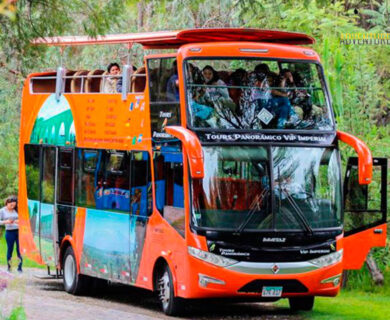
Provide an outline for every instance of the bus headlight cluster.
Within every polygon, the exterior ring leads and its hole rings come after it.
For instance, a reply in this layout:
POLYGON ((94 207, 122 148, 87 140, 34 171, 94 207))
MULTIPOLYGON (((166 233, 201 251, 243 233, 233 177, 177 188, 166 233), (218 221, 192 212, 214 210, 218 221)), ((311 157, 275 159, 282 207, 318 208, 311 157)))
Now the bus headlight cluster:
POLYGON ((326 255, 310 260, 309 262, 314 265, 320 268, 323 267, 324 267, 337 263, 341 261, 343 256, 343 249, 339 250, 339 251, 326 255))
POLYGON ((208 252, 189 246, 188 247, 188 253, 192 256, 201 260, 208 262, 208 263, 222 267, 226 267, 234 264, 238 262, 238 261, 208 252))

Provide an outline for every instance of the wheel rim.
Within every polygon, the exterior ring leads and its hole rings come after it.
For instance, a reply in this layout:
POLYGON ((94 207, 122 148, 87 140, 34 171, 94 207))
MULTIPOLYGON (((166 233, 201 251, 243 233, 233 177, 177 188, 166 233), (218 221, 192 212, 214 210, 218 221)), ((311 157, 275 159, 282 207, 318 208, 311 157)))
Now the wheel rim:
POLYGON ((168 306, 171 298, 170 287, 171 287, 169 275, 167 271, 166 270, 161 278, 160 277, 159 284, 159 298, 162 304, 164 310, 167 309, 168 306))
POLYGON ((66 284, 68 288, 71 288, 73 284, 75 276, 75 265, 73 257, 70 255, 69 254, 66 258, 64 266, 64 279, 66 284))

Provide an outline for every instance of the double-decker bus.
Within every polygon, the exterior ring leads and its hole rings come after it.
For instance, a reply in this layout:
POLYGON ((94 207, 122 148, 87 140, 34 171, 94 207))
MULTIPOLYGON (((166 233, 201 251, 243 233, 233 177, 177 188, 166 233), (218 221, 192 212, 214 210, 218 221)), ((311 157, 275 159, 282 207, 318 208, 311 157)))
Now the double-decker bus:
POLYGON ((292 310, 312 310, 315 296, 336 296, 339 290, 343 270, 361 268, 370 249, 375 246, 384 246, 386 241, 386 192, 387 160, 373 157, 365 144, 350 134, 337 131, 330 96, 318 55, 309 46, 315 40, 306 34, 268 30, 231 28, 191 30, 101 36, 94 39, 82 36, 36 39, 33 44, 65 47, 82 45, 139 44, 147 51, 143 66, 134 71, 130 62, 122 67, 120 93, 102 93, 105 81, 115 80, 103 70, 69 70, 60 65, 56 72, 31 73, 25 81, 21 113, 19 190, 21 253, 62 273, 65 291, 80 295, 99 279, 131 285, 155 291, 166 314, 173 315, 179 313, 187 299, 208 298, 233 298, 270 301, 288 297, 292 310), (356 150, 357 156, 348 160, 343 184, 339 142, 346 143, 356 150))

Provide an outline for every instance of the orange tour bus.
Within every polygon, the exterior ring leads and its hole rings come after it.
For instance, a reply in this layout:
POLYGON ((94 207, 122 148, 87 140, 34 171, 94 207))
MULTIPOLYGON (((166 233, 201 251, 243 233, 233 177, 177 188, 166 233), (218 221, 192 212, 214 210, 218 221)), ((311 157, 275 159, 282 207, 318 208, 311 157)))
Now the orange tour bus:
POLYGON ((343 270, 361 268, 370 249, 386 243, 386 193, 387 159, 372 157, 370 151, 362 141, 350 134, 337 130, 330 96, 319 57, 310 47, 314 39, 304 34, 270 30, 229 28, 224 29, 200 29, 100 36, 95 38, 66 36, 35 39, 32 44, 64 47, 73 46, 123 44, 129 48, 137 42, 145 49, 144 65, 134 71, 130 60, 122 67, 121 75, 112 75, 103 70, 69 70, 60 65, 55 72, 34 73, 28 76, 24 84, 21 115, 19 173, 20 241, 23 254, 54 269, 62 276, 65 290, 72 294, 82 294, 97 281, 118 282, 155 291, 166 314, 175 315, 181 311, 187 299, 212 298, 269 301, 288 298, 292 310, 312 310, 315 296, 335 296, 339 291, 343 270), (349 144, 358 155, 347 160, 343 183, 339 142, 349 144), (106 92, 106 83, 115 89, 106 92))

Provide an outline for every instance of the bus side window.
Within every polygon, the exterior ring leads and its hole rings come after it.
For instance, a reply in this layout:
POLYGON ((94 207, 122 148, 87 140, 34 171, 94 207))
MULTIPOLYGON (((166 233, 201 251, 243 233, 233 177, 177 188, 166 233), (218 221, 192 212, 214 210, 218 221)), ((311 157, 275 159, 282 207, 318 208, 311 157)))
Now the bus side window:
POLYGON ((46 203, 54 204, 55 186, 55 172, 56 152, 54 147, 44 147, 42 157, 43 155, 42 185, 41 183, 41 202, 46 203))
POLYGON ((74 179, 75 172, 74 167, 74 160, 75 148, 59 148, 58 155, 57 182, 57 204, 56 208, 57 212, 58 238, 59 244, 66 235, 71 235, 74 227, 76 210, 74 206, 74 188, 75 190, 74 179))
POLYGON ((39 235, 39 204, 38 202, 40 199, 40 151, 41 147, 38 145, 25 145, 24 149, 25 153, 25 161, 26 179, 27 195, 28 203, 29 211, 28 209, 31 230, 34 235, 39 235))
POLYGON ((40 178, 40 167, 39 163, 40 159, 40 145, 25 145, 24 149, 25 151, 25 162, 26 178, 27 194, 28 200, 35 200, 39 201, 39 194, 40 186, 39 188, 40 178))
POLYGON ((150 168, 149 153, 144 151, 140 152, 132 152, 131 169, 131 195, 130 206, 131 214, 140 216, 145 217, 152 213, 152 204, 151 181, 150 168))
POLYGON ((183 162, 182 153, 176 150, 173 152, 169 150, 154 152, 155 178, 156 202, 157 208, 166 220, 184 237, 185 223, 184 199, 183 182, 183 162))
POLYGON ((96 208, 95 195, 97 199, 102 196, 102 180, 101 173, 99 173, 99 168, 101 161, 102 155, 101 151, 86 149, 76 149, 76 185, 75 183, 76 194, 75 195, 76 205, 82 207, 89 207, 96 208))
POLYGON ((152 131, 153 141, 161 141, 169 140, 172 138, 164 132, 165 126, 176 125, 180 124, 180 109, 178 79, 176 59, 177 58, 172 57, 168 58, 158 58, 148 59, 147 62, 149 79, 150 105, 151 129, 152 131))
POLYGON ((95 195, 97 208, 102 208, 112 210, 117 210, 129 212, 130 208, 129 174, 130 158, 128 152, 120 151, 104 151, 104 171, 102 174, 104 178, 102 184, 98 181, 98 188, 95 195))
POLYGON ((72 205, 74 204, 74 161, 73 157, 74 151, 73 149, 60 149, 59 152, 58 175, 57 200, 57 202, 61 204, 72 205))

